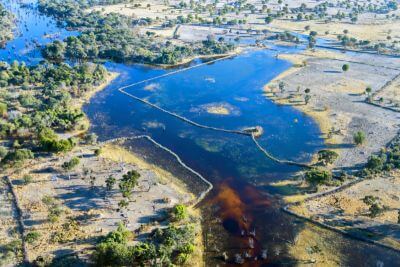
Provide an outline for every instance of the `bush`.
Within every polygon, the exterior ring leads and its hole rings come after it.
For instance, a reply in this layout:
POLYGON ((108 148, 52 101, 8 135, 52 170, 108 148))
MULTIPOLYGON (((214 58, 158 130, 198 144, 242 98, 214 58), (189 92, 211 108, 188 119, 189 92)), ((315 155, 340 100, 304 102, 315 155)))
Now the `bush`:
POLYGON ((366 166, 369 170, 377 172, 383 170, 385 162, 386 162, 386 156, 383 154, 379 156, 373 155, 371 156, 368 161, 366 166))
POLYGON ((100 155, 102 151, 101 148, 99 148, 95 150, 94 153, 97 157, 98 156, 100 155))
POLYGON ((347 71, 349 70, 349 65, 348 64, 344 64, 342 67, 342 70, 346 72, 347 71))
POLYGON ((23 177, 23 183, 26 185, 32 182, 33 181, 33 177, 31 175, 25 174, 23 177))
POLYGON ((330 183, 332 179, 332 175, 330 171, 319 169, 313 169, 306 172, 305 177, 307 182, 313 185, 328 184, 330 183))
POLYGON ((39 233, 35 231, 30 231, 32 232, 27 233, 25 237, 25 241, 30 244, 32 244, 36 242, 40 237, 40 233, 39 233))
POLYGON ((138 181, 140 177, 140 175, 137 171, 133 170, 132 171, 128 171, 127 173, 123 175, 122 179, 120 180, 119 187, 123 197, 130 198, 131 196, 132 191, 134 188, 134 187, 138 185, 138 181))
POLYGON ((8 151, 5 147, 1 146, 0 147, 0 160, 6 156, 8 152, 8 151))
POLYGON ((74 157, 69 161, 65 162, 62 164, 62 168, 64 168, 66 170, 70 170, 74 169, 78 164, 79 166, 80 161, 79 158, 75 157, 74 157))
POLYGON ((29 159, 33 159, 34 157, 33 152, 28 149, 20 149, 10 152, 8 152, 6 156, 2 159, 2 163, 9 164, 23 163, 25 161, 29 159))
POLYGON ((172 209, 170 213, 171 219, 174 221, 181 221, 187 218, 188 216, 187 208, 185 205, 181 204, 176 204, 172 209))
POLYGON ((322 150, 318 152, 318 161, 319 161, 324 165, 332 164, 338 158, 338 154, 334 151, 328 150, 322 150))
POLYGON ((353 140, 355 144, 359 146, 360 145, 364 144, 366 137, 364 132, 360 131, 356 132, 353 136, 353 140))
POLYGON ((62 139, 60 140, 53 130, 49 128, 44 128, 39 134, 38 138, 41 146, 44 151, 53 152, 66 152, 72 150, 72 149, 75 145, 73 139, 62 139))

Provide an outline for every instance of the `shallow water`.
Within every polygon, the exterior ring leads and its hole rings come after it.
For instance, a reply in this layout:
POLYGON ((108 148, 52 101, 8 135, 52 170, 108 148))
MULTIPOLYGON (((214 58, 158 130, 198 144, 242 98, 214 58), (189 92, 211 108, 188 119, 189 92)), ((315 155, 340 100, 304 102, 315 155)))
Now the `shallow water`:
MULTIPOLYGON (((107 69, 120 73, 119 77, 94 97, 84 109, 92 123, 92 131, 98 134, 101 140, 139 134, 148 134, 158 142, 177 153, 187 165, 199 172, 215 185, 215 189, 201 204, 205 220, 204 229, 206 244, 207 266, 222 262, 216 258, 226 250, 230 256, 247 251, 252 257, 246 261, 249 266, 269 264, 294 265, 293 258, 288 252, 288 246, 302 229, 312 227, 289 216, 280 211, 279 196, 271 196, 277 192, 267 185, 272 182, 286 179, 299 168, 275 163, 265 157, 255 146, 249 137, 218 132, 197 128, 136 101, 117 91, 119 87, 160 75, 173 70, 158 69, 140 65, 129 65, 106 63, 107 69), (268 260, 260 262, 259 257, 262 249, 268 249, 268 260), (256 234, 254 239, 251 233, 254 229, 256 234)), ((249 50, 241 55, 158 79, 130 88, 126 91, 202 124, 229 129, 238 129, 251 126, 263 126, 264 134, 258 141, 276 157, 302 162, 310 161, 312 154, 324 146, 318 128, 313 120, 291 107, 278 105, 263 96, 262 88, 269 81, 290 67, 290 63, 275 58, 275 51, 259 50, 249 50), (218 115, 206 113, 209 105, 222 105, 230 111, 231 115, 218 115)), ((33 63, 41 60, 40 53, 31 45, 26 46, 26 41, 35 40, 41 45, 52 40, 42 37, 46 33, 57 33, 59 38, 78 33, 60 29, 52 19, 39 15, 35 9, 22 9, 17 1, 1 1, 18 15, 20 36, 10 42, 4 50, 0 50, 0 59, 11 61, 15 59, 33 63)), ((332 245, 332 250, 339 254, 345 265, 359 266, 376 265, 378 259, 388 266, 400 261, 399 256, 388 251, 331 233, 323 239, 332 245)), ((174 161, 153 146, 143 143, 131 143, 132 149, 146 155, 146 159, 160 164, 180 175, 179 167, 170 168, 174 161)), ((281 52, 296 52, 299 48, 275 46, 281 52)))

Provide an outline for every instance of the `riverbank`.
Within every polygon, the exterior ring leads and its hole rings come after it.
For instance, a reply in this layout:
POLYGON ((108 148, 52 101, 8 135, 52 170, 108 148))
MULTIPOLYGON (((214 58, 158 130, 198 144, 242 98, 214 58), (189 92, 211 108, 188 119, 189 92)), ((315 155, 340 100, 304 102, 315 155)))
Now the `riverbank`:
MULTIPOLYGON (((77 255, 81 265, 87 263, 98 239, 114 229, 119 222, 124 221, 130 231, 139 230, 142 237, 157 227, 159 220, 165 220, 165 212, 176 204, 191 203, 194 198, 193 194, 173 175, 156 166, 147 163, 138 155, 130 153, 122 147, 107 145, 103 147, 80 141, 73 150, 64 154, 56 154, 44 155, 28 162, 20 168, 9 168, 3 174, 9 176, 14 189, 23 214, 23 222, 25 233, 34 236, 34 240, 27 242, 27 254, 30 262, 40 259, 48 262, 56 258, 77 255), (137 170, 140 175, 139 184, 134 191, 135 201, 130 201, 126 212, 122 212, 118 204, 123 199, 117 189, 106 190, 106 181, 108 177, 112 176, 119 180, 128 170, 137 170), (78 165, 67 169, 63 167, 74 159, 78 161, 78 165), (97 151, 102 151, 99 157, 97 151)), ((85 92, 79 99, 75 99, 71 105, 78 110, 98 92, 102 90, 112 82, 118 75, 117 73, 107 74, 105 82, 89 91, 85 92)), ((196 228, 196 249, 194 253, 194 262, 202 263, 202 248, 200 216, 198 211, 190 208, 189 213, 196 228)), ((80 126, 74 131, 64 134, 65 138, 82 136, 91 125, 86 116, 83 118, 85 127, 80 126)), ((5 225, 10 218, 4 217, 0 223, 5 225)), ((11 237, 3 240, 9 241, 11 237)))
MULTIPOLYGON (((367 161, 368 157, 382 149, 398 134, 399 126, 398 122, 399 114, 382 108, 372 108, 364 101, 366 97, 365 91, 367 87, 371 87, 373 91, 380 95, 392 96, 392 103, 396 100, 392 93, 397 84, 395 79, 400 71, 395 66, 395 60, 377 56, 355 56, 350 53, 336 53, 331 51, 317 50, 293 55, 281 55, 280 58, 291 61, 294 66, 266 85, 264 89, 266 96, 278 103, 292 106, 315 120, 324 136, 327 148, 338 153, 339 157, 330 168, 335 171, 350 171, 360 169, 367 161), (352 138, 356 131, 361 131, 365 133, 367 141, 361 146, 354 146, 352 138), (349 64, 350 69, 347 73, 340 68, 345 64, 349 64), (310 98, 306 104, 307 94, 310 98)), ((367 180, 352 181, 339 190, 328 186, 320 186, 317 193, 306 194, 307 185, 302 179, 283 182, 271 186, 287 186, 297 188, 296 192, 283 197, 284 203, 293 203, 287 207, 289 211, 323 226, 354 238, 363 240, 380 245, 384 247, 399 248, 399 239, 397 227, 397 212, 398 200, 395 193, 399 184, 398 177, 398 172, 393 172, 387 177, 377 176, 367 180), (371 196, 378 201, 380 207, 386 207, 377 217, 371 218, 368 205, 363 202, 363 198, 371 196)), ((308 228, 304 234, 309 235, 308 228)), ((295 254, 300 252, 294 249, 295 254)))
MULTIPOLYGON (((113 72, 107 72, 106 76, 103 82, 99 85, 92 88, 92 90, 86 91, 79 98, 75 98, 72 104, 73 107, 78 110, 82 110, 83 106, 89 102, 91 98, 99 92, 103 90, 115 80, 119 75, 119 73, 113 72)), ((85 113, 84 116, 79 123, 72 132, 67 135, 72 136, 77 136, 81 135, 85 133, 89 130, 90 126, 90 122, 89 119, 85 113)))
POLYGON ((394 68, 396 59, 373 55, 359 55, 336 53, 331 51, 317 50, 316 54, 308 50, 307 54, 291 55, 280 55, 280 57, 293 63, 292 67, 273 80, 264 87, 265 95, 279 104, 290 105, 311 117, 317 122, 325 139, 326 147, 337 152, 339 156, 333 165, 332 169, 344 169, 351 170, 365 163, 371 154, 378 151, 394 138, 399 130, 398 115, 394 112, 365 104, 365 89, 370 86, 373 92, 379 90, 386 82, 396 76, 399 71, 394 68), (353 146, 353 134, 358 131, 366 133, 366 143, 362 146, 353 146), (341 69, 344 64, 350 65, 350 70, 346 72, 341 69), (369 73, 367 77, 364 73, 369 73))

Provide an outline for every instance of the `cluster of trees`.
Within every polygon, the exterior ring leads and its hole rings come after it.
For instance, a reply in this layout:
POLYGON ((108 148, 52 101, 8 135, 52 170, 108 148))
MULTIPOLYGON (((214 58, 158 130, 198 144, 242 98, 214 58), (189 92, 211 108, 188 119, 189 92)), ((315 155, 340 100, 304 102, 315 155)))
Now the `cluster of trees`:
POLYGON ((66 64, 55 65, 44 62, 37 65, 28 67, 24 63, 14 62, 10 65, 0 61, 0 138, 15 141, 7 155, 1 156, 3 164, 12 161, 19 161, 23 158, 32 158, 31 153, 25 154, 25 150, 53 152, 63 152, 71 150, 77 142, 73 139, 61 139, 56 133, 70 130, 76 128, 83 116, 82 111, 73 107, 71 103, 74 97, 78 97, 87 91, 103 82, 107 73, 106 69, 102 65, 88 64, 83 64, 72 67, 66 64), (20 157, 21 153, 28 156, 20 157))
POLYGON ((368 175, 379 173, 383 171, 389 171, 395 169, 400 169, 400 140, 396 139, 386 149, 382 149, 379 153, 370 157, 365 167, 362 171, 362 176, 370 176, 368 175))
POLYGON ((151 64, 174 64, 179 63, 183 59, 194 55, 217 54, 222 54, 234 49, 233 45, 212 39, 202 42, 198 42, 192 45, 174 45, 171 41, 164 42, 159 40, 150 34, 144 35, 136 33, 132 29, 137 22, 127 17, 120 14, 112 14, 104 15, 99 12, 83 13, 82 9, 86 7, 85 2, 76 0, 62 1, 57 1, 41 0, 39 6, 41 11, 54 16, 61 22, 65 22, 66 26, 79 29, 84 32, 76 37, 69 37, 62 42, 56 41, 47 45, 42 51, 45 58, 58 61, 64 60, 65 58, 77 61, 93 60, 97 58, 111 60, 119 62, 135 62, 151 64))
MULTIPOLYGON (((196 232, 194 228, 191 224, 186 223, 178 225, 171 224, 163 228, 158 228, 154 230, 146 241, 138 242, 134 245, 129 244, 133 239, 133 233, 128 231, 121 223, 115 231, 111 232, 96 246, 96 250, 93 256, 96 266, 172 266, 176 264, 182 264, 186 263, 195 249, 194 242, 196 232)), ((182 208, 176 209, 182 211, 182 208)))
POLYGON ((84 33, 77 37, 68 37, 64 42, 56 41, 46 46, 42 51, 45 58, 58 61, 62 61, 66 58, 77 61, 94 60, 98 58, 116 61, 117 62, 135 62, 151 64, 177 64, 185 58, 195 55, 222 54, 234 49, 233 45, 217 41, 212 38, 190 47, 186 45, 177 46, 168 41, 164 43, 157 42, 151 37, 146 37, 138 35, 133 35, 131 30, 127 28, 113 28, 107 26, 90 32, 84 33))
POLYGON ((371 195, 366 195, 362 200, 365 204, 369 206, 368 211, 369 209, 369 214, 368 214, 371 218, 375 218, 388 209, 388 207, 381 205, 380 200, 379 198, 371 195))
POLYGON ((274 36, 271 38, 276 39, 282 41, 288 42, 299 43, 300 43, 300 41, 299 37, 287 31, 280 33, 278 33, 274 36))
POLYGON ((4 7, 0 2, 0 48, 4 46, 6 42, 13 38, 13 30, 15 26, 14 21, 14 16, 4 8, 4 7))

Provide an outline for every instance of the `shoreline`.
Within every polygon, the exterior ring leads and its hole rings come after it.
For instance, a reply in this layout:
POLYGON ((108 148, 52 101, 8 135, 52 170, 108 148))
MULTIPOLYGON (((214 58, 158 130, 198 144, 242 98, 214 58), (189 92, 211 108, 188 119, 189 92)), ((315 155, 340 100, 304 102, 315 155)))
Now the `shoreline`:
POLYGON ((196 250, 195 250, 190 259, 191 266, 202 266, 204 251, 203 241, 202 222, 201 224, 202 219, 201 210, 190 205, 188 203, 192 202, 196 197, 186 185, 177 177, 168 171, 154 164, 148 162, 141 156, 125 148, 122 145, 109 143, 101 147, 102 151, 100 155, 101 158, 117 162, 122 162, 134 165, 135 166, 142 170, 148 170, 154 173, 158 177, 159 181, 173 189, 183 196, 190 196, 190 200, 183 204, 187 205, 190 215, 197 219, 198 223, 194 223, 198 233, 195 239, 196 250))
POLYGON ((316 111, 315 109, 316 107, 309 104, 307 105, 294 105, 290 103, 288 98, 277 98, 269 94, 274 93, 274 86, 277 86, 277 83, 288 76, 295 73, 305 67, 304 62, 310 57, 302 54, 280 54, 276 57, 279 59, 288 61, 292 63, 293 65, 263 86, 263 91, 266 97, 276 103, 282 105, 290 106, 299 111, 312 118, 316 123, 320 129, 321 134, 326 136, 324 138, 324 143, 327 145, 334 145, 340 143, 341 140, 339 140, 332 138, 327 138, 327 134, 332 128, 332 122, 330 121, 330 117, 327 110, 321 111, 316 111))
POLYGON ((92 98, 99 92, 103 90, 110 85, 113 81, 119 77, 120 73, 114 72, 109 72, 107 69, 107 77, 106 77, 104 82, 99 85, 95 87, 91 90, 86 92, 80 97, 74 100, 73 106, 84 114, 84 116, 81 122, 77 125, 76 129, 72 130, 70 133, 71 136, 78 136, 84 134, 89 131, 90 127, 90 123, 89 119, 86 114, 86 113, 83 112, 83 107, 84 105, 89 103, 92 98))

